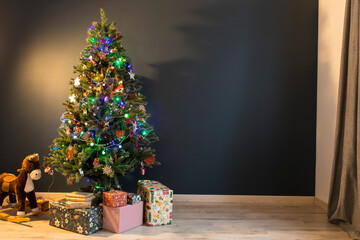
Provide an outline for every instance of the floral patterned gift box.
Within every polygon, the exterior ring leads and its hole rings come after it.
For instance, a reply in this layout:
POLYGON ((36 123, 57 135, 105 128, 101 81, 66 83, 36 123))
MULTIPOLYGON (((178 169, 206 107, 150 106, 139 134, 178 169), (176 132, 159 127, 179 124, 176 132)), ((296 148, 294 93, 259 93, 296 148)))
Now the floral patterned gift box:
POLYGON ((164 225, 171 224, 172 222, 173 195, 173 191, 164 185, 157 181, 149 180, 138 180, 138 188, 137 193, 141 195, 141 198, 144 202, 144 220, 145 224, 149 226, 164 225))
POLYGON ((66 209, 65 205, 67 200, 63 199, 62 200, 50 203, 50 214, 49 218, 50 220, 49 224, 53 226, 67 230, 86 235, 88 235, 96 232, 102 228, 102 207, 95 207, 79 209, 66 209))

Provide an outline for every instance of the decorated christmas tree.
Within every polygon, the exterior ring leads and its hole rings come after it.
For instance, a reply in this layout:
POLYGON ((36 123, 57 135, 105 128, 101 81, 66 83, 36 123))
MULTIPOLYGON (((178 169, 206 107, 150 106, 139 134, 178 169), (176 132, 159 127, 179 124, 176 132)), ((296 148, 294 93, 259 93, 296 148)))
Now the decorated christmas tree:
POLYGON ((54 169, 64 175, 68 184, 72 184, 85 177, 96 194, 119 186, 118 176, 130 173, 137 167, 141 167, 141 173, 145 173, 145 166, 150 167, 155 164, 159 164, 155 159, 155 151, 149 145, 158 140, 151 125, 147 124, 147 119, 150 115, 145 110, 145 98, 140 92, 141 87, 138 80, 133 71, 133 65, 130 58, 126 54, 121 42, 122 35, 116 30, 114 23, 108 23, 103 10, 101 9, 101 23, 93 22, 88 31, 87 45, 80 55, 80 65, 74 66, 75 77, 70 80, 71 87, 69 99, 65 101, 66 110, 61 117, 61 124, 58 130, 59 136, 50 147, 50 154, 44 160, 45 172, 52 174, 54 169))

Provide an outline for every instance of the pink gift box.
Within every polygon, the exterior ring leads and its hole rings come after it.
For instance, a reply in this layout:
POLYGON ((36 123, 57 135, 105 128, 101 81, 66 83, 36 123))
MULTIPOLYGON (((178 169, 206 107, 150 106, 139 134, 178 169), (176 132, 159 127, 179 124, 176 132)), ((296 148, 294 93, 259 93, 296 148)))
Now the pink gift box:
POLYGON ((103 229, 113 232, 117 233, 121 233, 128 230, 142 225, 143 217, 143 201, 132 205, 128 205, 120 207, 115 208, 106 206, 103 204, 101 204, 103 208, 103 229))

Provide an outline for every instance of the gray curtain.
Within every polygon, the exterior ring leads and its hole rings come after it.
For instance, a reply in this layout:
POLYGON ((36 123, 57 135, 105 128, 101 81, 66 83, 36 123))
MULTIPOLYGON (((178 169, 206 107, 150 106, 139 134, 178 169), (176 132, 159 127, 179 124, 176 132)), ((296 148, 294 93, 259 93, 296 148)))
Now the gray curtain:
POLYGON ((335 151, 332 176, 328 208, 328 218, 330 222, 337 223, 350 234, 353 239, 360 239, 360 147, 360 108, 359 95, 360 91, 359 87, 359 0, 347 0, 346 6, 342 54, 340 75, 337 117, 335 141, 335 151))

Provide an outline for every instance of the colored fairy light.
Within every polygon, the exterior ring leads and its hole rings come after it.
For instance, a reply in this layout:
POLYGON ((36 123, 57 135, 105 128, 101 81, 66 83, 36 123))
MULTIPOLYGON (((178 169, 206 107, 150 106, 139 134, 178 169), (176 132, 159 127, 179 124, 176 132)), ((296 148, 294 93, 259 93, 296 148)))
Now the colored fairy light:
POLYGON ((119 145, 119 148, 122 148, 122 145, 119 145))
POLYGON ((83 131, 81 131, 81 135, 82 135, 86 132, 83 131))
POLYGON ((118 102, 120 101, 120 97, 115 97, 115 101, 118 102))
POLYGON ((105 102, 108 101, 108 96, 105 96, 104 99, 105 102))
POLYGON ((124 116, 125 118, 129 118, 129 114, 126 113, 124 116))
POLYGON ((102 154, 105 155, 106 153, 105 149, 104 151, 103 149, 102 154))
POLYGON ((122 101, 120 103, 121 108, 122 107, 126 104, 122 101))
POLYGON ((97 42, 96 37, 95 39, 94 37, 90 39, 90 42, 94 44, 97 42))
POLYGON ((94 146, 94 143, 92 142, 91 141, 90 146, 94 146))
POLYGON ((122 63, 123 63, 123 59, 121 57, 114 62, 115 67, 121 67, 122 63))
POLYGON ((148 131, 147 130, 143 130, 142 134, 143 136, 147 136, 148 135, 148 131))
POLYGON ((71 120, 68 120, 68 123, 71 123, 71 120))

